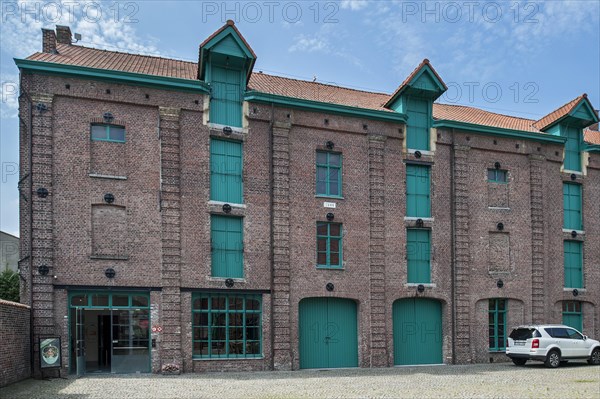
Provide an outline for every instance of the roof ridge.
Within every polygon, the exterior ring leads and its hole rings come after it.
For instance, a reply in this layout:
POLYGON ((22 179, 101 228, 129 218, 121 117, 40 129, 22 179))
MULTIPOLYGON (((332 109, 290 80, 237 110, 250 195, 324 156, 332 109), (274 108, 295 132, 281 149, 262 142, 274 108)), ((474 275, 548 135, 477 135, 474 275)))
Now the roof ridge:
POLYGON ((518 119, 520 119, 526 121, 536 122, 536 120, 534 119, 526 118, 518 116, 511 115, 485 110, 485 109, 472 106, 470 106, 459 104, 434 103, 434 105, 440 105, 456 107, 460 107, 473 109, 478 110, 496 115, 518 119))
MULTIPOLYGON (((197 62, 180 59, 153 55, 149 55, 124 51, 119 51, 103 49, 94 47, 90 47, 81 45, 69 44, 58 44, 57 47, 75 47, 102 52, 121 54, 129 55, 133 56, 160 59, 168 61, 175 61, 197 65, 197 62)), ((35 52, 37 53, 44 54, 41 52, 35 52)))
POLYGON ((541 121, 545 118, 558 111, 570 104, 576 102, 578 102, 585 98, 587 98, 587 95, 588 94, 584 93, 568 101, 562 105, 554 109, 539 119, 535 121, 537 123, 541 121))

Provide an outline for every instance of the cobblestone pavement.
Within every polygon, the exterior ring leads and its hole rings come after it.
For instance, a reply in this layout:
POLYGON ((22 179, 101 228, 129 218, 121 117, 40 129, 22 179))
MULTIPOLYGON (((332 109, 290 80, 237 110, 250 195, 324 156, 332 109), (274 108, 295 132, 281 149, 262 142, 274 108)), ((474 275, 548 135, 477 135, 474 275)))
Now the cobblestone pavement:
POLYGON ((405 367, 381 369, 310 370, 287 372, 222 373, 188 374, 179 376, 139 375, 116 376, 112 375, 87 376, 79 379, 28 380, 0 389, 0 399, 27 398, 62 398, 66 399, 81 398, 89 399, 96 398, 278 398, 364 398, 368 397, 389 398, 562 398, 600 398, 600 367, 589 366, 585 363, 570 363, 557 369, 547 369, 541 363, 518 367, 508 363, 482 365, 405 367))

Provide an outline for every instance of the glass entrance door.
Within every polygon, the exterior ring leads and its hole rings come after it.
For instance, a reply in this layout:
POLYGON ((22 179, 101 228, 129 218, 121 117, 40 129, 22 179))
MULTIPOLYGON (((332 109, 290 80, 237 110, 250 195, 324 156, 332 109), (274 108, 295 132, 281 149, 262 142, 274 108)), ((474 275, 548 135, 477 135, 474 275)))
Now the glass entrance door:
POLYGON ((84 376, 86 368, 85 349, 84 324, 84 309, 79 307, 75 309, 75 341, 76 363, 76 376, 84 376))
POLYGON ((146 372, 149 367, 149 311, 146 309, 124 309, 122 310, 113 310, 112 317, 112 329, 113 333, 112 340, 112 373, 139 372, 146 372))

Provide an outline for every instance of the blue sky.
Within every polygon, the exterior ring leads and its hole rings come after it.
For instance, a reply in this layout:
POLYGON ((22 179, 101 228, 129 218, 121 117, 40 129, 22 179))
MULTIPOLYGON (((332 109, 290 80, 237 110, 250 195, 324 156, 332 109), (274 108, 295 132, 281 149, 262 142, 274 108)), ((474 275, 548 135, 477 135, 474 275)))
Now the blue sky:
POLYGON ((17 95, 18 71, 11 59, 22 58, 41 49, 41 28, 62 24, 83 35, 80 45, 196 61, 200 43, 229 19, 233 19, 258 56, 255 70, 295 78, 311 80, 371 91, 392 92, 423 58, 428 58, 450 88, 439 102, 479 107, 490 111, 534 119, 538 119, 582 93, 586 92, 595 108, 600 108, 600 2, 596 0, 532 2, 524 1, 458 1, 454 2, 420 1, 263 1, 241 2, 206 1, 2 1, 2 21, 0 29, 0 78, 2 82, 0 132, 0 155, 2 167, 0 186, 0 229, 18 235, 18 142, 17 95))

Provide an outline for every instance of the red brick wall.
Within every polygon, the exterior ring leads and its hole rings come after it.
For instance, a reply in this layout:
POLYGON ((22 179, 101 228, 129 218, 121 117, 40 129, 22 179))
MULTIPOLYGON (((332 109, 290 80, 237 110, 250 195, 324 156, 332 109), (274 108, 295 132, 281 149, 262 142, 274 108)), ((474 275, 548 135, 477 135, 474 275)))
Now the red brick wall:
POLYGON ((2 331, 2 339, 3 343, 0 349, 0 387, 22 380, 30 376, 30 307, 28 306, 0 299, 0 331, 2 331))

